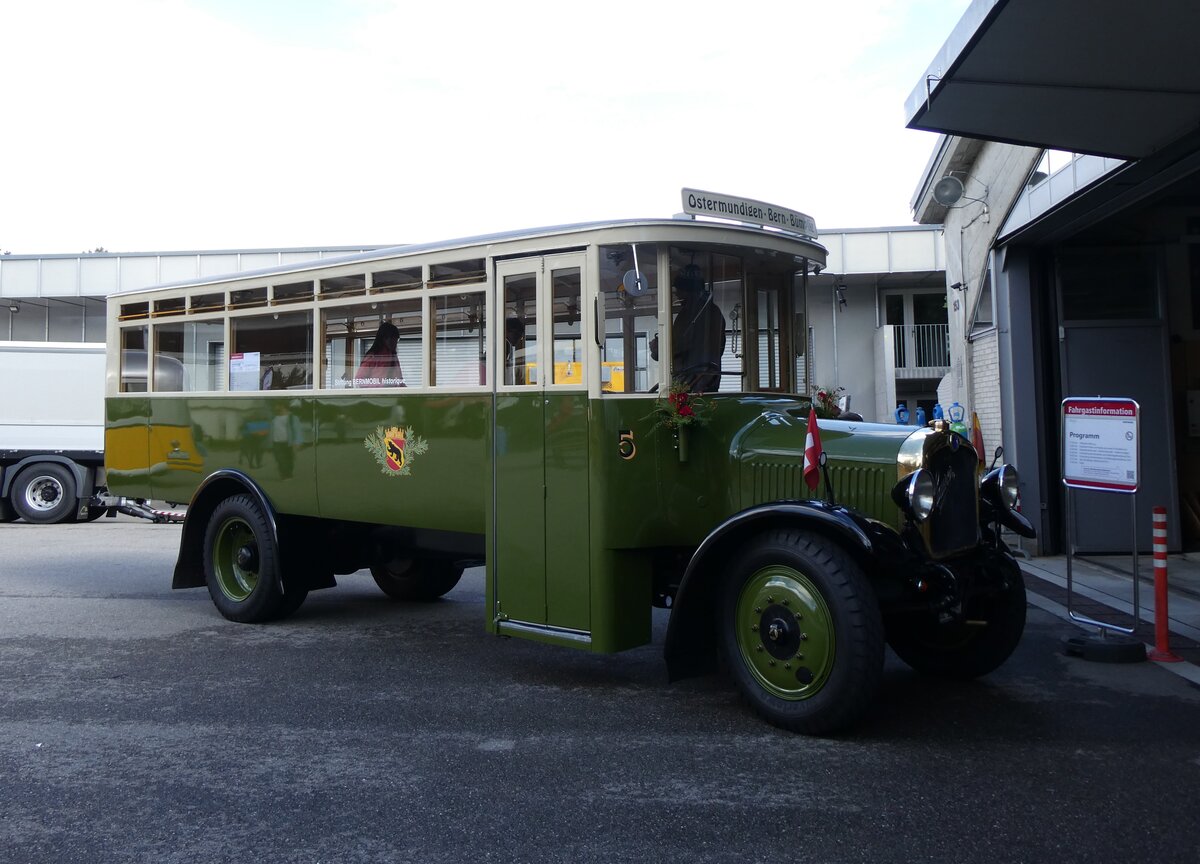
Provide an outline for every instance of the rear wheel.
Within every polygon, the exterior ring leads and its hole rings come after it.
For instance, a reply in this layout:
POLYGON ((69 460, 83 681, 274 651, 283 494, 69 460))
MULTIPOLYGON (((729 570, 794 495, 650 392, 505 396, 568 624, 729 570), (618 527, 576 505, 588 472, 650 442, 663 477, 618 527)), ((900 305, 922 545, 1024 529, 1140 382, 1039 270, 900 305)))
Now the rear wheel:
POLYGON ((381 590, 392 600, 430 602, 443 596, 455 587, 462 576, 463 568, 451 562, 434 560, 404 559, 374 565, 370 568, 373 578, 381 590))
POLYGON ((1004 663, 1018 645, 1024 629, 1027 605, 1023 579, 1014 565, 1012 574, 1007 572, 998 593, 971 598, 961 619, 944 625, 932 614, 899 618, 888 623, 887 641, 898 657, 918 672, 946 678, 969 679, 988 674, 1004 663))
POLYGON ((780 529, 758 536, 736 563, 723 587, 719 611, 719 629, 722 651, 738 689, 757 712, 773 724, 797 733, 822 734, 845 727, 859 718, 873 699, 882 675, 883 655, 882 623, 874 591, 856 563, 840 547, 813 533, 780 529))
POLYGON ((242 623, 256 623, 284 617, 297 609, 308 592, 291 587, 285 594, 281 589, 279 575, 279 550, 266 516, 256 501, 250 495, 237 495, 220 502, 210 517, 206 528, 203 553, 206 584, 214 604, 225 618, 242 623))
POLYGON ((76 483, 73 473, 63 465, 47 462, 28 466, 18 474, 12 488, 12 503, 17 515, 29 523, 49 524, 69 521, 74 518, 77 505, 76 483))

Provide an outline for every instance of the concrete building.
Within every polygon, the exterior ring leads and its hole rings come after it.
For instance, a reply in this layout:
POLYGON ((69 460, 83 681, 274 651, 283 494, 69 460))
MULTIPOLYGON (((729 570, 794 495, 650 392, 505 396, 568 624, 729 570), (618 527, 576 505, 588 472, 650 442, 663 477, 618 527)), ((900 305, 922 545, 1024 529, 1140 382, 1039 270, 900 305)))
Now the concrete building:
POLYGON ((975 0, 907 101, 908 126, 945 133, 913 198, 916 220, 945 226, 947 299, 950 315, 951 371, 940 387, 941 399, 956 398, 979 411, 988 447, 1000 442, 1022 473, 1024 510, 1040 529, 1036 552, 1121 552, 1151 549, 1151 506, 1167 506, 1171 551, 1200 548, 1200 142, 1200 66, 1194 50, 1200 7, 1183 0, 1165 0, 1133 9, 1110 0, 975 0), (1136 496, 1063 490, 1062 399, 1098 395, 1133 398, 1140 405, 1138 485, 1136 496))
POLYGON ((309 247, 270 249, 128 253, 101 253, 0 256, 0 341, 105 342, 105 298, 114 293, 217 274, 232 273, 379 248, 380 247, 309 247))

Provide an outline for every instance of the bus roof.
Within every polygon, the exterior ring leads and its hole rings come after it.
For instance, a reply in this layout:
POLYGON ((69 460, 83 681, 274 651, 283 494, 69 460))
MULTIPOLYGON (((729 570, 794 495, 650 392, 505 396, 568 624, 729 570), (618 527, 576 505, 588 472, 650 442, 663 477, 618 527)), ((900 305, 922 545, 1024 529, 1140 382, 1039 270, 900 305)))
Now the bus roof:
POLYGON ((649 227, 697 227, 747 235, 746 239, 756 238, 795 244, 795 253, 813 264, 817 272, 824 268, 827 250, 819 242, 786 232, 739 223, 687 218, 661 218, 607 220, 523 229, 439 241, 395 246, 256 269, 214 275, 113 292, 110 297, 257 279, 268 276, 296 273, 361 262, 368 262, 422 254, 493 245, 507 242, 583 234, 606 229, 649 227))

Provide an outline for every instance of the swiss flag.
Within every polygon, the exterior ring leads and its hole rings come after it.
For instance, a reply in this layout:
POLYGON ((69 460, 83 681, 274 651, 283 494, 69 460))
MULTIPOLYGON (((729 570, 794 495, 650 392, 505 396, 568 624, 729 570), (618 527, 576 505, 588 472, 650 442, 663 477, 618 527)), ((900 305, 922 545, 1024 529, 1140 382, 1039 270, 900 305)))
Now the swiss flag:
POLYGON ((810 415, 808 420, 804 454, 803 473, 804 481, 811 490, 815 490, 819 483, 819 461, 822 447, 815 409, 810 409, 810 415))

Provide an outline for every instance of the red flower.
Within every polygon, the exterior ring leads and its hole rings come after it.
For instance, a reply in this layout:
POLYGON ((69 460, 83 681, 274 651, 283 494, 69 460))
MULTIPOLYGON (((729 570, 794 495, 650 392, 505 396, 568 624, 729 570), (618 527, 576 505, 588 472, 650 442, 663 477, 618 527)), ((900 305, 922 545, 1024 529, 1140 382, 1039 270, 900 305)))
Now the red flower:
POLYGON ((694 412, 692 408, 685 404, 680 408, 679 412, 680 416, 688 417, 689 416, 694 416, 694 412))

